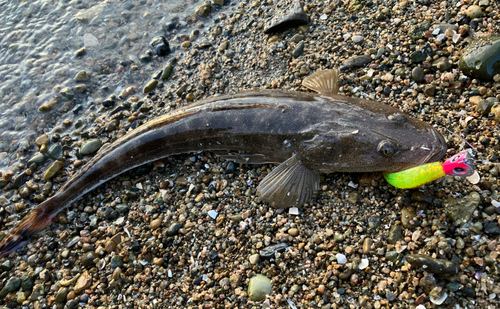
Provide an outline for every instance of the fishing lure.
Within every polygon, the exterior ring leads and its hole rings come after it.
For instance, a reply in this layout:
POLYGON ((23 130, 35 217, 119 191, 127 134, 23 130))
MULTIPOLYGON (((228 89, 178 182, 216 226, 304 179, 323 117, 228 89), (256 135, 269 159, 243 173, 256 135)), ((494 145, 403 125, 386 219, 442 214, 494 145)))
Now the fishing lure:
POLYGON ((402 189, 409 189, 416 188, 438 179, 446 175, 449 175, 465 177, 472 175, 474 172, 474 164, 473 160, 468 152, 465 150, 453 156, 443 163, 439 162, 435 162, 426 164, 398 172, 393 173, 385 172, 383 174, 387 182, 395 187, 402 189))

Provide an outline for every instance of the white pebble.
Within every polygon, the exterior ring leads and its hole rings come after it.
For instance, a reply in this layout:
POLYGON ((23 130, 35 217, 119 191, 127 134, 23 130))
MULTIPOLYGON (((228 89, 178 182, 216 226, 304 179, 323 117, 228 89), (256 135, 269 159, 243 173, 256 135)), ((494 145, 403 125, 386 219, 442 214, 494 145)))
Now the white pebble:
POLYGON ((326 20, 328 18, 327 14, 324 14, 320 16, 321 21, 322 20, 326 20))
POLYGON ((363 41, 363 36, 359 35, 355 35, 352 37, 352 41, 355 43, 359 43, 363 41))
POLYGON ((336 255, 337 263, 340 264, 345 264, 347 263, 347 259, 345 255, 343 254, 339 253, 336 255))
POLYGON ((290 208, 289 209, 289 214, 292 215, 299 215, 299 211, 297 207, 292 207, 290 208))
POLYGON ((474 174, 470 176, 466 177, 466 178, 471 184, 475 184, 479 183, 480 179, 480 176, 477 171, 474 171, 474 174))
POLYGON ((214 210, 210 210, 209 212, 208 210, 208 214, 212 219, 216 219, 218 215, 218 212, 214 210))
POLYGON ((448 297, 447 293, 443 293, 440 297, 435 297, 431 296, 430 298, 431 302, 437 305, 441 305, 447 298, 448 297))
POLYGON ((362 259, 361 262, 358 267, 361 271, 362 270, 368 267, 369 265, 369 260, 365 258, 366 259, 362 259))

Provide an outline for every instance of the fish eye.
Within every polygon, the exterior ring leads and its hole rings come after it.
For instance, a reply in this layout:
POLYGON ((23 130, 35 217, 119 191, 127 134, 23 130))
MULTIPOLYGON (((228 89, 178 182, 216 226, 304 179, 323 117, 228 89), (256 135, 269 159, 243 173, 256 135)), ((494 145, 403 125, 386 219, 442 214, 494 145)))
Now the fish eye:
POLYGON ((465 169, 463 168, 458 167, 453 169, 454 171, 454 173, 459 174, 463 173, 464 171, 465 173, 465 169))
POLYGON ((405 123, 406 122, 406 118, 401 114, 399 113, 395 113, 393 114, 392 114, 387 117, 389 121, 395 122, 401 124, 405 123))
POLYGON ((378 146, 377 150, 382 156, 386 157, 390 157, 396 154, 399 150, 398 146, 394 143, 390 141, 386 140, 385 140, 381 142, 380 142, 378 146))

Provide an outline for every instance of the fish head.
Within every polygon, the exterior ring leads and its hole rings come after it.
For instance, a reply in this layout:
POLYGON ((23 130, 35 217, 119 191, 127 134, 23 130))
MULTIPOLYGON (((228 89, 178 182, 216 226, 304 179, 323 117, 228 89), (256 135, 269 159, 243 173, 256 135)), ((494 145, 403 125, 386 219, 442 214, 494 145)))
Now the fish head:
POLYGON ((444 137, 431 126, 416 119, 411 118, 399 112, 386 115, 381 113, 371 114, 365 110, 356 117, 342 117, 344 123, 335 122, 326 122, 316 128, 316 135, 311 139, 303 142, 302 152, 300 155, 306 166, 313 170, 324 173, 339 172, 372 172, 381 171, 396 172, 441 159, 445 154, 447 149, 444 137))

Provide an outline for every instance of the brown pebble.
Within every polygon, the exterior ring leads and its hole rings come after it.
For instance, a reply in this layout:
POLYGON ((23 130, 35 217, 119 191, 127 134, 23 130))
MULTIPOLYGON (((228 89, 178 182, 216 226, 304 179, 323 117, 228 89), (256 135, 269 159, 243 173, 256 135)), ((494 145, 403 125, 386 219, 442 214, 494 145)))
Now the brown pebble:
POLYGON ((364 254, 369 254, 370 250, 371 252, 371 247, 373 243, 372 239, 368 237, 366 239, 365 237, 362 248, 364 254))
POLYGON ((325 293, 326 288, 325 285, 321 284, 317 289, 318 292, 322 295, 326 294, 325 293))
POLYGON ((155 230, 161 226, 162 220, 159 218, 154 220, 150 222, 151 229, 155 230))
POLYGON ((298 235, 299 234, 299 230, 296 228, 292 228, 288 230, 288 233, 289 235, 294 237, 298 235))

